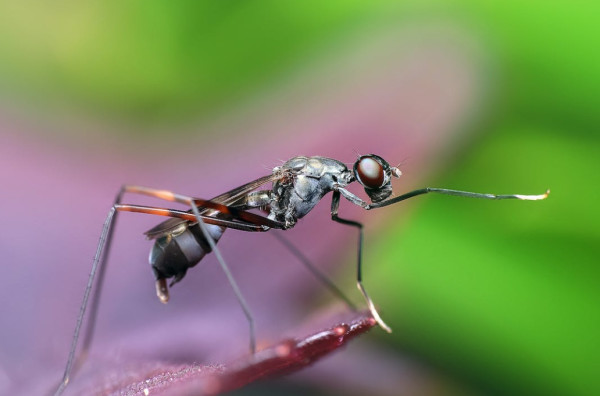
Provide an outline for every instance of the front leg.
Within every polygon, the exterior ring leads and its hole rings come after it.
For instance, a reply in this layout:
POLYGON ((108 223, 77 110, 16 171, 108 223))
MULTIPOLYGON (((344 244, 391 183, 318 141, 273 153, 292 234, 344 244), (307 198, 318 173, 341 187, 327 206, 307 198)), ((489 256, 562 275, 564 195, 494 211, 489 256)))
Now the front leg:
MULTIPOLYGON (((331 211, 332 220, 342 224, 349 225, 358 228, 359 232, 358 245, 357 274, 357 287, 362 294, 366 301, 372 316, 383 329, 389 333, 392 332, 391 328, 382 320, 373 302, 366 291, 362 283, 362 254, 363 232, 363 227, 361 223, 354 221, 341 218, 338 216, 338 212, 340 199, 340 194, 342 190, 348 192, 342 188, 333 191, 331 211)), ((357 197, 358 200, 361 200, 357 197)))
MULTIPOLYGON (((335 195, 337 192, 337 199, 338 203, 335 205, 339 206, 339 194, 340 194, 349 201, 356 205, 362 207, 363 209, 370 210, 372 206, 368 203, 344 188, 338 186, 334 186, 334 196, 333 200, 335 201, 335 195)), ((332 216, 333 214, 333 201, 332 203, 332 216)), ((337 208, 336 211, 337 214, 337 208)))
POLYGON ((334 191, 339 191, 347 200, 364 209, 369 210, 386 206, 397 203, 416 196, 432 193, 465 197, 471 198, 488 199, 494 200, 511 199, 527 200, 531 201, 536 200, 542 200, 547 198, 551 190, 547 190, 544 194, 534 195, 512 194, 506 195, 502 195, 486 193, 481 193, 439 188, 433 188, 429 187, 412 191, 380 202, 368 203, 352 193, 341 187, 334 187, 334 191))
POLYGON ((551 190, 547 190, 544 194, 534 195, 526 195, 518 194, 502 195, 486 193, 479 193, 448 189, 427 187, 422 189, 415 190, 405 194, 376 203, 370 204, 368 208, 364 209, 370 209, 382 207, 390 205, 413 197, 429 193, 434 193, 472 198, 499 200, 504 199, 535 200, 542 200, 547 198, 551 190))

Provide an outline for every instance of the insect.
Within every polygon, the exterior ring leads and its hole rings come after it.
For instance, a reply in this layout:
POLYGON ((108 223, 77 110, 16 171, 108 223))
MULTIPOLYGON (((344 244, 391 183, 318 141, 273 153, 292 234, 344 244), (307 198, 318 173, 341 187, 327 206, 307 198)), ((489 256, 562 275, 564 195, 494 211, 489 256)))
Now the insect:
MULTIPOLYGON (((226 229, 230 228, 250 232, 265 232, 273 229, 286 230, 295 226, 297 221, 309 213, 326 194, 332 192, 331 217, 333 221, 356 228, 359 232, 357 268, 357 285, 364 298, 372 316, 385 331, 391 332, 390 328, 382 319, 362 283, 362 223, 338 217, 338 211, 341 197, 367 210, 388 206, 419 195, 434 193, 474 198, 536 200, 546 199, 550 191, 540 195, 504 195, 486 194, 438 188, 424 188, 393 197, 391 179, 401 177, 401 171, 376 155, 360 155, 351 169, 338 160, 318 156, 310 157, 298 156, 273 169, 271 174, 257 179, 208 200, 182 195, 169 191, 131 185, 124 185, 117 195, 105 221, 80 309, 63 377, 55 395, 60 395, 69 382, 76 359, 75 355, 82 325, 95 277, 98 272, 98 294, 101 290, 105 257, 107 258, 115 222, 118 212, 132 212, 171 217, 145 233, 148 238, 155 240, 149 259, 156 281, 156 293, 161 302, 166 303, 169 299, 169 287, 182 280, 188 269, 196 265, 206 254, 213 252, 226 275, 248 321, 251 353, 255 352, 255 333, 253 316, 236 282, 216 245, 226 229), (140 194, 187 205, 191 209, 187 211, 121 203, 124 193, 140 194), (367 202, 346 189, 352 182, 358 182, 364 189, 371 202, 367 202), (260 209, 267 212, 267 217, 249 210, 260 209), (258 189, 268 183, 273 183, 270 189, 258 189)), ((335 293, 351 304, 333 284, 303 257, 301 251, 279 236, 280 240, 309 267, 312 272, 335 293)), ((91 342, 98 298, 97 294, 91 306, 90 322, 83 344, 81 355, 85 355, 91 342)))

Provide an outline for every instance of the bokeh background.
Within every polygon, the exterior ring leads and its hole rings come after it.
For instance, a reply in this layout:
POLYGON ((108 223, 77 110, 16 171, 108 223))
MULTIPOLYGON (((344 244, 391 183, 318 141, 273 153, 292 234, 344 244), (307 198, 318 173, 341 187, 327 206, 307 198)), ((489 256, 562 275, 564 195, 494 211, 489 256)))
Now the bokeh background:
MULTIPOLYGON (((340 353, 295 376, 252 386, 235 394, 514 395, 600 395, 600 270, 599 151, 600 104, 599 5, 593 1, 545 2, 409 1, 306 1, 168 2, 157 1, 53 2, 0 2, 0 245, 3 285, 0 289, 0 394, 39 394, 60 379, 82 293, 104 217, 119 186, 126 182, 165 188, 206 198, 268 173, 282 161, 296 155, 328 155, 351 164, 358 154, 378 153, 405 173, 393 186, 397 194, 428 185, 482 192, 537 194, 552 189, 546 202, 484 201, 431 195, 368 213, 344 203, 341 212, 366 224, 364 281, 394 332, 391 336, 377 329, 340 353)), ((215 362, 245 353, 247 338, 244 320, 215 262, 209 257, 174 288, 169 306, 158 305, 146 257, 150 245, 140 234, 158 219, 129 214, 119 220, 91 361, 71 390, 88 389, 132 362, 215 362)), ((229 231, 220 244, 257 317, 259 341, 266 344, 289 334, 333 300, 270 236, 229 231)), ((354 286, 355 232, 330 221, 328 199, 287 234, 357 302, 362 303, 354 286)), ((156 201, 127 197, 127 202, 159 205, 156 201)))

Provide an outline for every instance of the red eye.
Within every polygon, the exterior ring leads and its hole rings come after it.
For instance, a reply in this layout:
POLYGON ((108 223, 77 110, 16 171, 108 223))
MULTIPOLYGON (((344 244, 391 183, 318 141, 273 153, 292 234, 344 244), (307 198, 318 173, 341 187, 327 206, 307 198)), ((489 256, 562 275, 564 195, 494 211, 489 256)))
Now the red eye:
POLYGON ((355 174, 359 182, 364 186, 368 188, 375 189, 382 187, 385 182, 385 174, 383 165, 372 157, 366 156, 359 159, 354 168, 355 174))

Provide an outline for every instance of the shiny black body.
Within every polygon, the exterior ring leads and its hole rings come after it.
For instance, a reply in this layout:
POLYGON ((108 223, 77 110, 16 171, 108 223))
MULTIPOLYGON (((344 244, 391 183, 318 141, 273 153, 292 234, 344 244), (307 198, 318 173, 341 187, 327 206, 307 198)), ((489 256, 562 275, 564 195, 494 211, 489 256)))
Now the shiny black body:
MULTIPOLYGON (((247 191, 234 202, 230 203, 230 207, 237 208, 242 210, 260 208, 269 212, 268 218, 280 223, 284 229, 292 228, 298 220, 308 214, 325 195, 331 191, 343 189, 356 180, 356 166, 352 171, 343 163, 334 159, 316 156, 312 157, 298 156, 273 169, 272 186, 271 190, 247 191)), ((211 250, 197 224, 171 219, 162 223, 147 233, 151 239, 158 231, 159 235, 152 249, 149 260, 156 280, 172 278, 170 285, 177 283, 184 277, 188 269, 194 266, 211 250)), ((391 192, 391 168, 381 157, 377 157, 384 171, 384 184, 377 189, 364 188, 369 196, 380 198, 389 196, 391 192)), ((225 227, 207 224, 211 236, 216 243, 225 231, 225 227)), ((226 214, 212 211, 211 214, 219 218, 227 218, 226 214)), ((219 197, 210 200, 216 201, 219 197)))
MULTIPOLYGON (((171 233, 157 238, 150 253, 149 260, 156 279, 166 279, 173 278, 170 284, 171 286, 181 280, 185 275, 188 269, 196 265, 204 256, 212 251, 210 246, 202 234, 198 223, 185 227, 181 233, 171 233)), ((219 240, 224 231, 224 227, 213 226, 209 226, 217 232, 210 232, 215 242, 219 240)))
MULTIPOLYGON (((374 319, 382 329, 391 333, 391 328, 384 323, 362 283, 362 254, 363 226, 359 222, 339 217, 338 212, 341 197, 366 210, 388 206, 416 196, 431 193, 495 200, 502 199, 537 200, 545 199, 549 193, 537 195, 497 195, 438 188, 423 188, 392 197, 391 177, 400 177, 401 171, 375 154, 359 156, 351 170, 342 162, 326 157, 294 157, 278 167, 270 174, 233 189, 210 200, 206 200, 163 190, 133 185, 124 185, 117 195, 104 223, 81 304, 63 377, 54 395, 59 396, 67 386, 76 361, 76 349, 89 301, 93 301, 90 306, 90 322, 86 330, 80 357, 85 358, 91 344, 99 298, 89 299, 98 272, 98 291, 101 287, 117 215, 122 211, 170 217, 144 234, 150 239, 155 239, 149 260, 156 279, 156 292, 160 302, 169 302, 169 292, 166 280, 172 278, 172 284, 181 280, 189 268, 194 267, 207 253, 213 253, 222 269, 246 317, 249 328, 250 350, 253 354, 256 349, 255 329, 253 316, 234 278, 216 244, 227 228, 251 232, 262 232, 274 229, 284 230, 294 227, 298 219, 306 216, 327 193, 332 192, 331 219, 337 223, 353 227, 358 231, 357 286, 363 296, 374 319), (121 203, 124 193, 138 194, 187 205, 190 211, 121 203), (362 185, 371 202, 367 202, 345 188, 355 180, 362 185), (269 213, 267 217, 254 213, 250 209, 261 209, 269 213), (267 183, 273 183, 270 189, 256 190, 267 183)), ((276 238, 332 292, 353 308, 351 301, 295 247, 279 233, 275 233, 276 238)))

